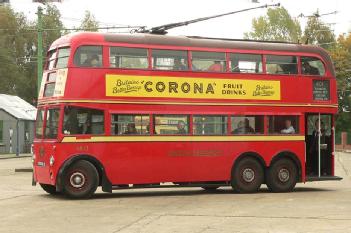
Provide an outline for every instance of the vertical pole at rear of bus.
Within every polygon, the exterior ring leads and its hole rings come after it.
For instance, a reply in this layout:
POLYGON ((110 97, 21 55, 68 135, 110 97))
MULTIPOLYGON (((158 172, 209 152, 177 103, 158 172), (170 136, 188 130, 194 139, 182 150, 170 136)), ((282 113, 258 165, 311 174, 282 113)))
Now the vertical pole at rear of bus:
POLYGON ((43 41, 42 18, 42 8, 39 6, 37 10, 37 52, 37 91, 39 96, 39 94, 41 85, 42 77, 43 59, 42 55, 43 56, 42 52, 43 48, 43 41))
POLYGON ((318 177, 322 176, 321 175, 321 118, 320 118, 321 116, 319 112, 318 117, 318 177))

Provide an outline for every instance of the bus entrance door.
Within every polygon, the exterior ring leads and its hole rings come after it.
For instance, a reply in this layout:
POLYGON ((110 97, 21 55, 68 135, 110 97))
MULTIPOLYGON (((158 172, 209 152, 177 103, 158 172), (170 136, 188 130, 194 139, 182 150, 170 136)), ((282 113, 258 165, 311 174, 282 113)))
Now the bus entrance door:
POLYGON ((306 177, 329 177, 333 175, 333 165, 332 161, 334 148, 334 133, 332 121, 332 116, 323 114, 308 114, 305 119, 306 125, 306 130, 305 128, 306 136, 306 177))

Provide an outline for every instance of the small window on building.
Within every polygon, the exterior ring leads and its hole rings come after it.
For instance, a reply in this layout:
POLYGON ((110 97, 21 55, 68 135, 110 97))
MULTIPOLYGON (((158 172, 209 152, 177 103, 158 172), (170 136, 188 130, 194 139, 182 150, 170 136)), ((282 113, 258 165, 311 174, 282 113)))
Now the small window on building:
POLYGON ((41 139, 43 134, 43 130, 44 114, 44 110, 38 110, 36 120, 36 125, 35 136, 37 139, 41 139))
POLYGON ((262 55, 252 54, 241 54, 237 53, 239 54, 230 54, 230 68, 231 72, 242 73, 261 73, 263 72, 262 67, 262 55))
POLYGON ((80 46, 77 50, 74 57, 74 63, 76 66, 83 67, 101 67, 102 65, 102 46, 80 46))
POLYGON ((323 63, 320 59, 313 57, 301 57, 302 70, 302 74, 307 75, 313 75, 324 76, 325 74, 325 68, 323 63))
POLYGON ((231 118, 231 133, 240 135, 241 134, 263 134, 264 132, 264 117, 262 116, 234 116, 232 117, 231 118))
POLYGON ((117 135, 146 135, 150 134, 150 119, 149 115, 134 115, 120 114, 122 115, 113 114, 111 117, 111 133, 117 135))
POLYGON ((55 67, 57 55, 57 50, 55 49, 49 51, 47 57, 46 70, 51 70, 55 67))
POLYGON ((296 56, 290 56, 272 55, 266 55, 266 67, 267 73, 272 74, 297 74, 297 60, 296 56))
POLYGON ((154 118, 154 125, 155 129, 154 133, 157 134, 161 135, 165 135, 169 134, 170 135, 177 134, 184 135, 189 134, 189 116, 185 115, 156 115, 154 118))
POLYGON ((70 106, 66 106, 64 110, 64 114, 63 133, 66 134, 93 134, 95 135, 104 134, 104 111, 95 109, 85 108, 70 106))
POLYGON ((194 52, 196 51, 192 52, 192 70, 196 71, 217 72, 226 72, 226 64, 225 53, 215 52, 194 52))
POLYGON ((269 133, 272 134, 297 134, 299 131, 299 117, 297 116, 269 116, 269 133))
POLYGON ((64 47, 66 48, 59 48, 58 51, 58 56, 56 66, 56 68, 65 68, 67 67, 70 54, 70 48, 68 47, 64 47))
POLYGON ((194 116, 193 119, 193 134, 198 135, 222 135, 227 134, 227 117, 225 116, 212 116, 205 115, 201 116, 194 116))
POLYGON ((164 70, 177 70, 179 71, 184 70, 188 70, 188 62, 187 53, 186 51, 166 50, 159 50, 156 49, 152 50, 152 59, 153 69, 164 70))
POLYGON ((117 68, 122 68, 141 69, 147 69, 148 67, 148 54, 147 49, 143 48, 137 48, 117 47, 110 47, 110 55, 109 59, 110 63, 110 67, 117 68))
POLYGON ((58 133, 59 117, 60 110, 58 109, 49 109, 47 110, 46 119, 45 134, 44 138, 50 139, 54 139, 57 138, 58 133))

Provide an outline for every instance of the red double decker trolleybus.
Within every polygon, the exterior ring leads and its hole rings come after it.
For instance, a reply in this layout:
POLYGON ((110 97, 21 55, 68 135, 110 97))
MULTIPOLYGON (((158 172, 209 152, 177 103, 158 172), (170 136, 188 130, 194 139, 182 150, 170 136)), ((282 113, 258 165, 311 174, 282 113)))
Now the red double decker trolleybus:
POLYGON ((33 183, 39 183, 44 190, 51 194, 61 192, 73 198, 90 197, 100 185, 105 193, 117 189, 149 187, 201 187, 206 190, 213 190, 223 186, 232 186, 235 191, 243 193, 257 192, 263 183, 273 192, 291 192, 297 182, 341 179, 334 175, 334 120, 337 109, 336 81, 332 63, 326 51, 315 46, 297 44, 144 34, 122 35, 95 33, 78 33, 65 36, 55 41, 48 52, 39 98, 33 161, 34 168, 33 183))

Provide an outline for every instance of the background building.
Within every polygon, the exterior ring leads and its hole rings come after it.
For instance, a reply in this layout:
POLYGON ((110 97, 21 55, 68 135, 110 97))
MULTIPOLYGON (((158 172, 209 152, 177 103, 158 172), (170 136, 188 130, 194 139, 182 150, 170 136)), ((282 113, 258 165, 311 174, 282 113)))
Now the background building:
POLYGON ((31 149, 31 145, 33 141, 34 135, 34 126, 36 115, 36 108, 22 99, 17 96, 6 95, 4 94, 0 94, 0 154, 11 153, 29 153, 31 149))

